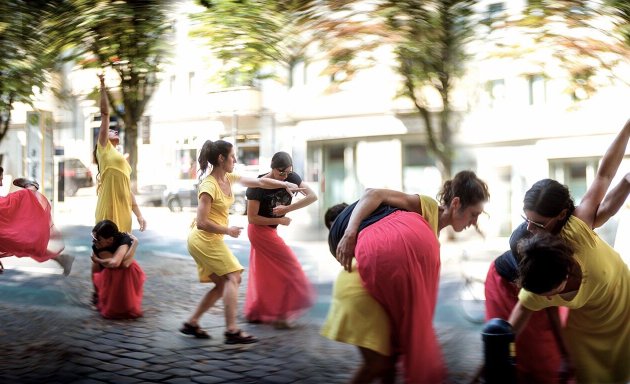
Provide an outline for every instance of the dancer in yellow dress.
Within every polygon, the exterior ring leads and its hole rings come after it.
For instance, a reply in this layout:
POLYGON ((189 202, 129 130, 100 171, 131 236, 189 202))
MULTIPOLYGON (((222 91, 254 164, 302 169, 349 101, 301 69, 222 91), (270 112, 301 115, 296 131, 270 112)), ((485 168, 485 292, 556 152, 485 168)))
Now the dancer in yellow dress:
POLYGON ((243 227, 229 226, 228 222, 229 208, 235 199, 232 190, 233 183, 238 182, 247 187, 271 189, 284 188, 290 193, 304 190, 293 183, 269 178, 255 178, 243 177, 233 173, 236 158, 232 144, 222 140, 212 141, 208 140, 203 144, 198 158, 200 175, 203 176, 211 164, 211 171, 200 183, 198 189, 199 204, 196 217, 188 238, 188 251, 197 263, 199 280, 203 283, 214 282, 214 287, 206 293, 192 315, 183 325, 179 332, 199 338, 210 338, 209 334, 199 326, 199 318, 214 305, 219 298, 223 299, 224 305, 226 328, 224 335, 226 344, 245 344, 257 342, 257 338, 240 330, 236 324, 238 287, 241 281, 241 274, 244 269, 223 240, 224 234, 236 238, 240 235, 243 227))
POLYGON ((519 253, 519 279, 523 288, 509 320, 517 334, 523 329, 533 312, 552 306, 564 306, 570 308, 563 339, 566 344, 579 383, 627 383, 630 378, 630 271, 617 252, 599 237, 592 229, 605 222, 615 209, 602 202, 623 158, 630 135, 630 120, 628 120, 603 157, 595 179, 576 208, 567 187, 551 179, 540 180, 527 191, 524 198, 524 212, 529 231, 538 234, 547 232, 557 236, 564 241, 566 249, 543 236, 525 242, 519 253))

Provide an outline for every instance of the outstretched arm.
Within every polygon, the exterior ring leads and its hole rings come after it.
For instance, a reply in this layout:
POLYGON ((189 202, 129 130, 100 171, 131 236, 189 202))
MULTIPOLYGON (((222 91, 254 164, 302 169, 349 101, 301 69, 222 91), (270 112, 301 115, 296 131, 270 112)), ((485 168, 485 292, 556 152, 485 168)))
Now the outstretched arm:
POLYGON ((337 259, 347 271, 351 271, 351 267, 360 223, 365 219, 382 204, 388 205, 408 211, 420 213, 420 201, 418 195, 414 195, 392 190, 384 189, 367 189, 358 202, 351 215, 345 232, 337 247, 336 254, 337 259))
POLYGON ((612 143, 604 155, 593 182, 587 191, 579 205, 574 211, 574 215, 579 218, 592 228, 595 222, 597 210, 609 187, 614 177, 623 158, 628 141, 630 137, 630 118, 612 143))
POLYGON ((247 177, 241 177, 238 182, 242 184, 243 186, 252 188, 275 189, 282 188, 286 189, 288 193, 299 192, 304 193, 304 188, 300 188, 295 184, 290 182, 278 180, 266 177, 255 178, 247 177))
POLYGON ((101 146, 105 147, 109 138, 109 115, 110 117, 107 91, 105 86, 104 75, 100 73, 98 76, 100 84, 100 104, 101 124, 99 129, 98 138, 98 142, 101 146))
POLYGON ((318 198, 314 191, 305 183, 303 181, 298 187, 303 188, 303 192, 305 196, 297 201, 287 206, 281 205, 273 208, 274 215, 282 216, 290 212, 307 206, 318 200, 318 198))
POLYGON ((529 310, 522 305, 519 300, 513 309, 508 321, 512 326, 515 337, 524 329, 532 315, 534 311, 529 310))
POLYGON ((593 224, 593 228, 598 228, 609 220, 613 216, 617 213, 624 203, 630 193, 630 173, 627 173, 621 181, 608 193, 607 193, 602 202, 599 206, 593 224))

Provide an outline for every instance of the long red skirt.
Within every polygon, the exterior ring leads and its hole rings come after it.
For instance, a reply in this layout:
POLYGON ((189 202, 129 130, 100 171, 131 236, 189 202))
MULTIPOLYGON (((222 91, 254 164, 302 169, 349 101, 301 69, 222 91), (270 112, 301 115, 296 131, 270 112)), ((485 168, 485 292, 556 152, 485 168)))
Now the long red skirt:
POLYGON ((410 383, 442 383, 447 375, 440 347, 432 323, 437 300, 440 269, 439 243, 434 233, 421 215, 412 212, 398 211, 369 226, 360 232, 355 251, 359 273, 367 290, 385 309, 391 319, 394 351, 400 354, 403 362, 405 382, 410 383))
POLYGON ((9 256, 30 257, 39 262, 44 262, 59 255, 63 251, 64 247, 60 232, 56 230, 51 217, 51 207, 47 199, 38 192, 24 189, 10 193, 5 197, 0 197, 0 257, 9 256))
MULTIPOLYGON (((559 372, 561 364, 561 354, 554 336, 551 323, 545 309, 533 313, 526 326, 516 339, 516 355, 517 371, 520 383, 533 383, 550 384, 559 382, 559 372)), ((493 261, 490 267, 486 278, 485 287, 486 320, 494 318, 500 318, 507 320, 518 300, 519 289, 513 284, 502 278, 497 272, 493 261)), ((557 308, 549 308, 549 310, 557 310, 557 308)))
POLYGON ((118 268, 114 269, 106 268, 99 272, 93 274, 93 282, 98 294, 98 299, 97 308, 102 316, 109 319, 130 319, 142 316, 142 310, 143 286, 145 279, 145 274, 135 260, 128 268, 118 268))
POLYGON ((246 318, 250 321, 258 321, 269 323, 279 320, 291 321, 298 317, 314 304, 314 290, 306 276, 295 254, 278 234, 276 228, 265 226, 249 224, 248 229, 248 234, 251 244, 249 272, 247 290, 244 310, 246 318))

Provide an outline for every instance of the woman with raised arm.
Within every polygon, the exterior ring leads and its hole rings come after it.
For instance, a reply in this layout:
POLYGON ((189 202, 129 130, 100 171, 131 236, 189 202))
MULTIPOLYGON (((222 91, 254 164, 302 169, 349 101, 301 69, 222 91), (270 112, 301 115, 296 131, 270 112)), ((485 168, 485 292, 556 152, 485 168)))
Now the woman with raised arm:
POLYGON ((293 202, 293 195, 287 192, 285 188, 272 189, 248 188, 246 194, 248 201, 247 213, 249 222, 248 235, 251 244, 249 272, 244 312, 248 321, 255 322, 271 323, 278 329, 292 328, 294 320, 314 303, 314 291, 295 254, 278 234, 277 225, 290 225, 291 219, 286 214, 309 205, 318 200, 316 194, 304 183, 299 175, 293 171, 292 157, 286 152, 278 152, 272 156, 270 171, 263 174, 258 177, 291 182, 305 189, 305 197, 293 202))
POLYGON ((329 247, 346 271, 341 272, 335 285, 332 305, 321 333, 331 339, 357 345, 365 361, 353 378, 352 383, 368 383, 379 378, 383 382, 393 383, 396 356, 402 357, 405 383, 442 383, 447 376, 439 344, 432 325, 437 298, 440 269, 439 232, 449 225, 456 233, 477 224, 477 220, 489 198, 488 186, 471 171, 463 171, 444 183, 439 195, 439 202, 430 197, 383 189, 368 189, 359 200, 336 215, 337 207, 326 213, 326 223, 330 226, 329 247))
POLYGON ((536 234, 546 232, 560 237, 567 245, 568 251, 540 236, 526 243, 528 247, 518 254, 522 259, 519 264, 519 280, 523 288, 519 294, 519 300, 511 314, 510 321, 516 333, 520 333, 534 312, 552 306, 564 306, 569 308, 569 314, 563 334, 579 383, 624 383, 630 380, 630 335, 630 272, 618 253, 597 235, 592 229, 604 222, 621 205, 616 199, 625 199, 622 191, 627 190, 623 180, 619 186, 611 191, 609 199, 603 199, 623 158, 630 135, 630 120, 628 120, 603 157, 595 178, 579 205, 575 207, 567 187, 551 179, 540 180, 527 191, 524 198, 524 212, 529 231, 536 234))
POLYGON ((183 325, 179 332, 199 338, 210 338, 209 334, 199 326, 200 317, 211 308, 219 298, 223 298, 226 328, 224 335, 226 344, 247 344, 257 342, 257 338, 242 331, 236 323, 238 302, 238 289, 244 269, 225 243, 223 237, 227 235, 236 238, 241 234, 242 227, 230 226, 228 222, 229 208, 235 199, 232 190, 233 183, 238 182, 247 187, 271 189, 284 188, 290 193, 305 191, 294 183, 268 178, 248 178, 232 173, 236 162, 233 144, 222 140, 212 141, 208 140, 203 144, 198 157, 200 181, 198 188, 198 205, 196 218, 192 226, 187 243, 189 252, 196 262, 200 283, 214 283, 214 287, 205 294, 194 312, 183 325), (212 170, 205 178, 201 179, 206 172, 210 165, 212 170))
MULTIPOLYGON (((119 143, 118 131, 109 129, 109 107, 104 77, 101 73, 99 77, 100 83, 100 103, 101 121, 94 156, 98 169, 97 178, 97 202, 95 215, 96 223, 106 220, 111 220, 118 228, 120 232, 131 233, 132 227, 132 212, 136 215, 141 231, 145 231, 146 223, 132 194, 130 177, 132 169, 126 159, 116 148, 119 143)), ((115 280, 104 276, 96 277, 97 274, 130 274, 130 278, 124 280, 130 282, 129 289, 144 281, 144 273, 137 263, 132 263, 130 268, 125 268, 123 263, 122 268, 104 268, 94 261, 92 267, 93 280, 109 282, 115 280)), ((100 291, 114 289, 106 283, 94 288, 93 302, 101 312, 107 311, 107 305, 100 301, 100 291)), ((114 297, 108 293, 109 302, 129 302, 124 296, 114 297)), ((135 306, 129 306, 128 313, 130 318, 138 317, 135 306)), ((121 296, 124 291, 116 290, 121 296)), ((120 307, 116 310, 120 313, 120 307)))

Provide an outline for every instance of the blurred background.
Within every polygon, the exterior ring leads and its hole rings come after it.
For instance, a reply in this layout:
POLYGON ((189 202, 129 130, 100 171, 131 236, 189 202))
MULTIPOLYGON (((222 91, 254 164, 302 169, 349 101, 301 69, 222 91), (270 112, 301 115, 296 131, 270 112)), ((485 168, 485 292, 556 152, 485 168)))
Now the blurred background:
MULTIPOLYGON (((304 240, 324 240, 323 212, 332 204, 356 201, 365 187, 381 187, 435 196, 443 180, 463 169, 474 169, 490 186, 491 200, 479 225, 487 238, 506 237, 521 220, 523 193, 536 181, 550 176, 569 186, 577 203, 594 177, 600 157, 630 115, 630 6, 627 1, 467 0, 415 1, 333 1, 224 0, 220 1, 3 0, 0 11, 0 160, 5 179, 0 194, 5 196, 14 177, 36 178, 58 214, 69 211, 75 197, 94 196, 97 172, 92 156, 100 120, 96 73, 105 72, 112 112, 109 127, 120 130, 121 146, 131 165, 134 186, 141 204, 166 207, 172 215, 196 204, 197 154, 205 140, 225 139, 235 144, 239 163, 236 172, 255 176, 268 170, 272 154, 281 150, 293 155, 294 169, 319 194, 319 203, 308 206, 291 227, 304 240)), ((628 206, 600 231, 614 245, 619 218, 627 216, 628 206)), ((234 214, 245 214, 244 192, 238 190, 234 214)), ((451 240, 476 236, 471 232, 449 235, 451 240)), ((624 159, 619 175, 630 171, 630 161, 624 159)))

